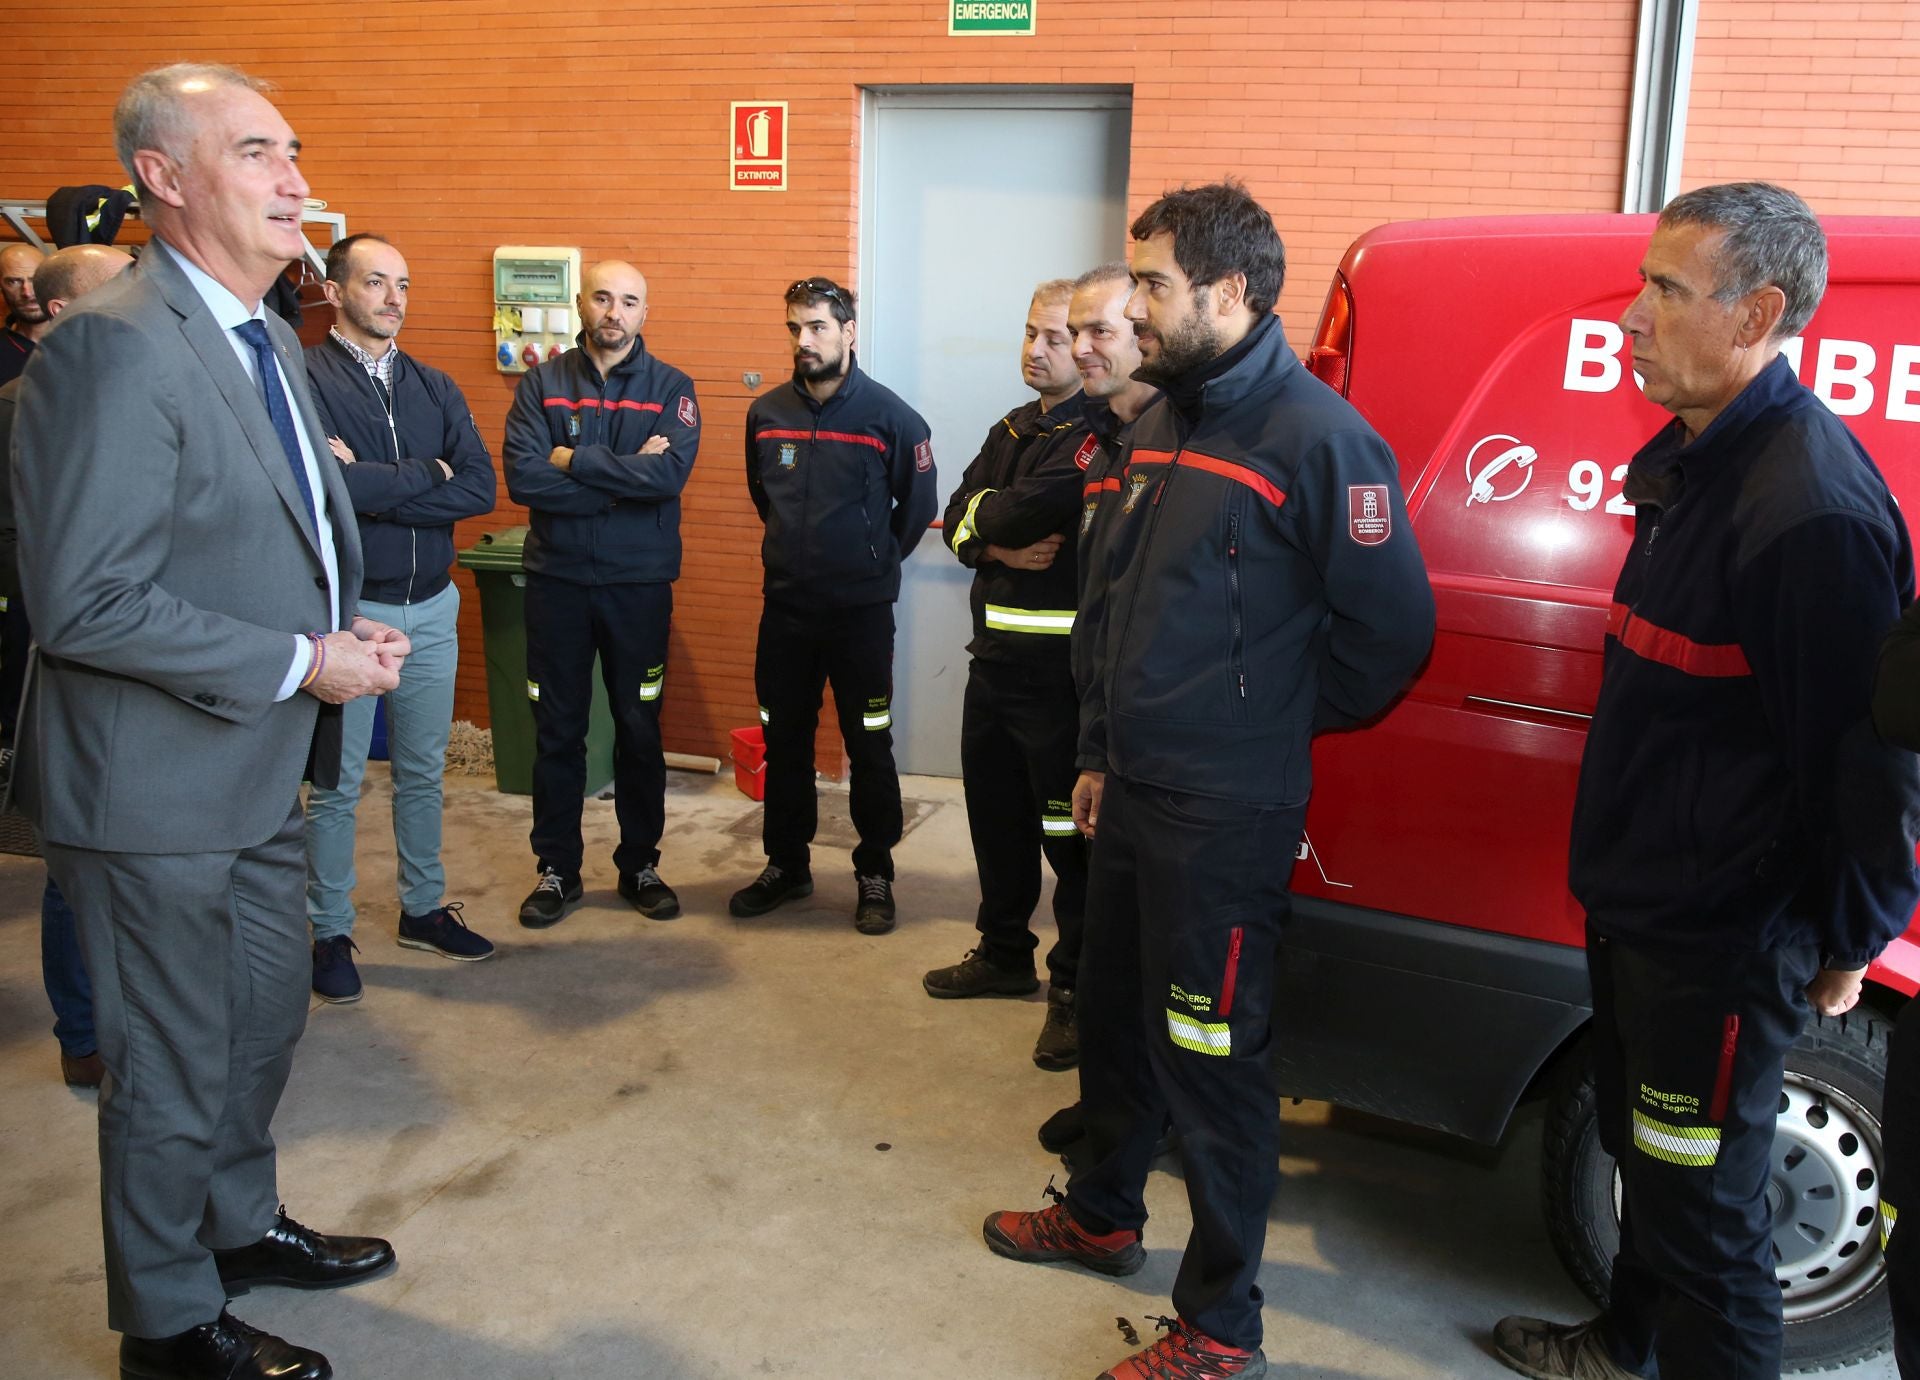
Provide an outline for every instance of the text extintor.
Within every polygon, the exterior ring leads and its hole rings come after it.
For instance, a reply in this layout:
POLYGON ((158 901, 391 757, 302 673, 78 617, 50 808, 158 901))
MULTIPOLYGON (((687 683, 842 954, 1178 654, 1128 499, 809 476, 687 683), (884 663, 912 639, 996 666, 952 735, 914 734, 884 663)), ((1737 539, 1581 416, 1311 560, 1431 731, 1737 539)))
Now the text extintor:
POLYGON ((786 102, 732 102, 730 169, 730 187, 736 191, 787 191, 788 106, 786 102))
POLYGON ((949 35, 1007 35, 1030 36, 1035 33, 1035 16, 1038 0, 949 0, 949 35))

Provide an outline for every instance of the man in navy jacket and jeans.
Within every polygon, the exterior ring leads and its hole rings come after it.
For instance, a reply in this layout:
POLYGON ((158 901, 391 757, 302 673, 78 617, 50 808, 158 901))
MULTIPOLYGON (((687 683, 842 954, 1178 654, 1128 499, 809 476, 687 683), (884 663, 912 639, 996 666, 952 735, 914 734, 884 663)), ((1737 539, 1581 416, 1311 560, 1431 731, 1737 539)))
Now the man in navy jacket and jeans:
POLYGON ((531 528, 524 552, 528 688, 537 728, 531 842, 542 875, 520 909, 520 922, 531 929, 552 926, 582 894, 582 813, 593 663, 597 654, 615 723, 615 805, 621 839, 613 855, 620 895, 650 919, 677 917, 680 903, 657 869, 664 818, 665 768, 659 727, 674 582, 681 568, 680 497, 697 454, 701 423, 689 376, 648 352, 640 332, 648 312, 647 281, 633 265, 610 259, 587 268, 578 302, 582 326, 578 347, 536 366, 522 377, 507 419, 505 453, 508 494, 531 510, 531 528))
MULTIPOLYGON (((407 633, 415 647, 386 703, 399 893, 398 943, 461 961, 484 960, 494 947, 464 925, 459 902, 448 903, 441 853, 444 760, 451 725, 457 668, 459 591, 448 575, 454 558, 453 523, 494 510, 497 488, 494 467, 459 388, 447 375, 404 354, 394 340, 406 317, 410 279, 404 256, 380 236, 362 233, 338 241, 328 253, 325 290, 337 313, 329 338, 305 350, 307 368, 328 437, 353 502, 366 562, 362 601, 369 615, 407 633)), ((343 707, 343 751, 338 788, 312 788, 307 805, 308 912, 313 934, 313 990, 327 1002, 355 1002, 363 988, 353 960, 355 817, 372 734, 376 699, 365 695, 343 707)))
POLYGON ((1780 349, 1808 324, 1826 288, 1827 249, 1820 225, 1802 199, 1776 186, 1748 183, 1698 188, 1665 207, 1639 269, 1643 287, 1621 319, 1646 396, 1675 416, 1631 461, 1624 492, 1637 507, 1633 543, 1614 591, 1598 699, 1583 759, 1572 827, 1570 886, 1586 910, 1600 1142, 1618 1163, 1624 1197, 1608 1308, 1599 1318, 1569 1327, 1515 1316, 1495 1327, 1495 1355, 1529 1377, 1774 1380, 1783 1363, 1782 1292, 1774 1271, 1769 1177, 1786 1057, 1810 1013, 1834 1019, 1857 1006, 1867 965, 1907 923, 1920 890, 1904 816, 1915 804, 1913 759, 1881 743, 1868 717, 1880 639, 1914 591, 1908 530, 1878 470, 1842 423, 1794 375, 1780 349))

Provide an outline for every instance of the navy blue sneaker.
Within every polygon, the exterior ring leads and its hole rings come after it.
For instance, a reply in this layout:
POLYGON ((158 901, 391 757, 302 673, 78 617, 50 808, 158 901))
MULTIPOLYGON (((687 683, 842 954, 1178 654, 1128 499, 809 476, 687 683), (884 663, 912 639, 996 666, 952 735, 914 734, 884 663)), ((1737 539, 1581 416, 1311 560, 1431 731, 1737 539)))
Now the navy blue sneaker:
POLYGON ((352 957, 357 948, 349 936, 341 936, 317 940, 312 945, 312 991, 328 1003, 343 1004, 358 1001, 362 993, 362 983, 352 957))
POLYGON ((473 962, 493 956, 494 945, 468 928, 461 916, 463 903, 457 901, 446 904, 418 917, 402 912, 398 926, 399 946, 437 953, 454 961, 473 962))

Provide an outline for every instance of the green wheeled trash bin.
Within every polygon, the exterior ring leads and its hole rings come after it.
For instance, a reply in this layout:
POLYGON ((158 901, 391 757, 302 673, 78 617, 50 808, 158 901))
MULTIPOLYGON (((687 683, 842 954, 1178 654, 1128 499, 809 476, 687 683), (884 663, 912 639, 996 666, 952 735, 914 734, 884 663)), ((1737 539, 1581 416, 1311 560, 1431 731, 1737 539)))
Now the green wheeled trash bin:
MULTIPOLYGON (((481 602, 492 742, 497 789, 504 793, 531 795, 536 739, 531 700, 533 688, 528 676, 525 628, 523 551, 528 527, 518 526, 487 533, 458 555, 458 563, 473 572, 481 602)), ((614 728, 607 696, 596 662, 587 742, 586 795, 597 795, 613 781, 614 728)))

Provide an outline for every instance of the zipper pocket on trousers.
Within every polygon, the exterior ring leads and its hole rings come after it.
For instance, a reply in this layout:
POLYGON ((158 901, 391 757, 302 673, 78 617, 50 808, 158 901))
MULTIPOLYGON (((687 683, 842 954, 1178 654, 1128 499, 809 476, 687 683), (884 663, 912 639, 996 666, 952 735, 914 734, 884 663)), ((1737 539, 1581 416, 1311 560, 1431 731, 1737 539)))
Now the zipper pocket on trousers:
POLYGON ((1739 1029, 1739 1015, 1729 1014, 1724 1018, 1719 1061, 1709 1111, 1709 1120, 1716 1125, 1724 1122, 1731 1089, 1731 1083, 1739 1029))
POLYGON ((1229 932, 1229 942, 1218 1010, 1218 1019, 1223 1022, 1227 1020, 1231 1010, 1235 989, 1244 933, 1243 927, 1233 927, 1229 932))

